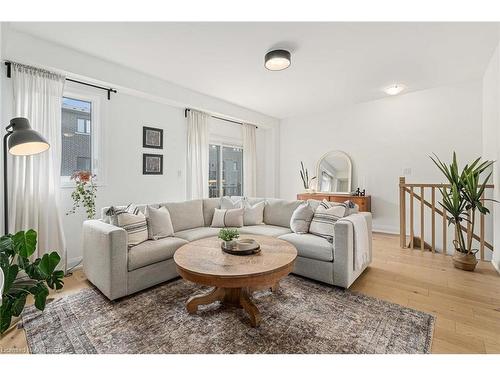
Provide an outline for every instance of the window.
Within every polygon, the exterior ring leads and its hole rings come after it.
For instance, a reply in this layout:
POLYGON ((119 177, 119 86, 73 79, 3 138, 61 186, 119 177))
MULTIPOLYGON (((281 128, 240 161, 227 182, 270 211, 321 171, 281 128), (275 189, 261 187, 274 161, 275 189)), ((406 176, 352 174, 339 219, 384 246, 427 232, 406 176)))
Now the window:
POLYGON ((91 170, 91 158, 87 157, 77 157, 77 170, 80 171, 86 171, 91 170))
POLYGON ((90 121, 89 119, 81 118, 77 118, 77 127, 76 132, 83 134, 89 134, 90 136, 90 121))
POLYGON ((63 97, 62 104, 62 147, 61 170, 61 176, 71 176, 74 172, 84 170, 92 171, 92 142, 91 131, 92 105, 91 101, 68 97, 63 97))
POLYGON ((211 144, 209 150, 209 197, 234 196, 241 196, 243 193, 243 149, 237 146, 231 146, 211 144))
POLYGON ((97 177, 96 181, 101 186, 105 183, 104 178, 104 165, 102 157, 103 153, 102 144, 102 128, 100 122, 102 116, 100 111, 102 102, 106 97, 103 95, 99 95, 77 86, 68 85, 62 99, 61 118, 61 186, 70 188, 74 187, 74 183, 70 178, 77 171, 89 171, 97 177))

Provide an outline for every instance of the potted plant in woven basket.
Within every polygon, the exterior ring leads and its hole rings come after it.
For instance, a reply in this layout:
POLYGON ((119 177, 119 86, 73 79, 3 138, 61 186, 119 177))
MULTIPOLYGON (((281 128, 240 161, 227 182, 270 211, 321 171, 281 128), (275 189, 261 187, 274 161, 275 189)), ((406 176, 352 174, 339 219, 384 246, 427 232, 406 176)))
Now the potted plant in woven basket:
POLYGON ((466 240, 462 228, 462 223, 466 223, 470 224, 470 230, 473 235, 474 231, 476 210, 485 215, 490 212, 484 205, 485 201, 496 201, 492 199, 486 199, 482 197, 487 184, 491 176, 491 171, 480 183, 481 175, 488 170, 494 162, 489 160, 483 161, 479 158, 468 164, 460 171, 457 162, 456 154, 454 151, 452 163, 448 165, 443 162, 436 156, 430 158, 445 176, 449 183, 449 188, 441 188, 442 198, 440 204, 449 214, 448 219, 449 225, 454 223, 455 229, 455 239, 453 242, 455 248, 455 252, 453 256, 453 263, 456 268, 471 271, 475 269, 477 263, 476 254, 478 250, 473 248, 473 237, 471 234, 466 240))

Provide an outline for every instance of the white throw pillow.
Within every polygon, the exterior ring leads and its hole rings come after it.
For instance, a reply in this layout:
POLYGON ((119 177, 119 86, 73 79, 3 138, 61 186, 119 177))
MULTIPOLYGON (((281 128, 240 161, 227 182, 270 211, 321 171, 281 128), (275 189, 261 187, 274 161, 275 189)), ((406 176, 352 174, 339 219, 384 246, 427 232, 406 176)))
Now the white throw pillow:
POLYGON ((234 199, 228 196, 222 196, 220 200, 220 208, 223 209, 227 209, 242 208, 243 206, 244 197, 235 197, 234 199))
POLYGON ((244 208, 244 213, 243 218, 245 226, 252 225, 258 225, 264 223, 264 213, 265 201, 262 201, 255 204, 251 205, 246 197, 236 197, 232 198, 226 196, 221 198, 220 205, 221 209, 227 209, 244 208))
POLYGON ((346 206, 347 207, 345 216, 348 216, 352 214, 360 212, 359 211, 359 206, 350 200, 346 200, 344 203, 346 206))
POLYGON ((345 203, 329 202, 325 200, 320 203, 315 212, 309 229, 310 233, 323 237, 329 241, 329 242, 333 242, 334 232, 334 226, 337 221, 341 218, 345 216, 347 208, 345 203))
POLYGON ((226 227, 243 227, 243 216, 244 210, 243 208, 231 209, 219 209, 215 208, 214 214, 212 222, 211 227, 221 228, 226 227))
POLYGON ((170 214, 167 208, 163 206, 159 208, 156 208, 148 205, 145 211, 145 215, 147 220, 149 239, 157 240, 165 237, 172 236, 174 232, 170 214))
POLYGON ((136 214, 125 212, 119 212, 116 214, 118 226, 122 227, 127 233, 128 243, 128 247, 132 247, 137 245, 147 240, 148 240, 148 228, 146 218, 142 212, 139 212, 136 214))
POLYGON ((263 220, 265 204, 265 200, 252 205, 250 204, 246 198, 243 202, 244 211, 243 220, 245 226, 252 225, 258 225, 263 224, 263 220))
POLYGON ((294 211, 291 218, 290 223, 290 229, 295 233, 304 234, 309 232, 310 225, 315 212, 311 206, 308 202, 304 202, 298 207, 294 211))

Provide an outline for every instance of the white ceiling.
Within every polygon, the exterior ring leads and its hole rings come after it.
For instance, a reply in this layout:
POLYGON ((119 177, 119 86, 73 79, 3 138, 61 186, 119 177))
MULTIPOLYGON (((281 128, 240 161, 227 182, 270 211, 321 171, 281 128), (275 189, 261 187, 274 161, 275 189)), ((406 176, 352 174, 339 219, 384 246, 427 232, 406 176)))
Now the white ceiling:
POLYGON ((498 24, 494 23, 10 23, 13 28, 146 73, 203 93, 279 118, 326 111, 333 107, 385 97, 381 89, 394 82, 404 83, 412 91, 480 78, 498 41, 498 24), (286 48, 292 52, 292 64, 289 69, 279 72, 268 72, 263 65, 264 53, 275 47, 286 48))

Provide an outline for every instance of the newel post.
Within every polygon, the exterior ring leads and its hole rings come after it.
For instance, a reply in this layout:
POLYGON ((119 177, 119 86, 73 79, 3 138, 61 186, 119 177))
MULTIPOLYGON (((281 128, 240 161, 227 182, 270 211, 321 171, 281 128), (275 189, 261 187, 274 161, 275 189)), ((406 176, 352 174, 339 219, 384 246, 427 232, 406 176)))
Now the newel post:
POLYGON ((399 177, 399 184, 400 200, 399 204, 400 208, 400 247, 405 249, 406 245, 406 206, 405 177, 399 177))

